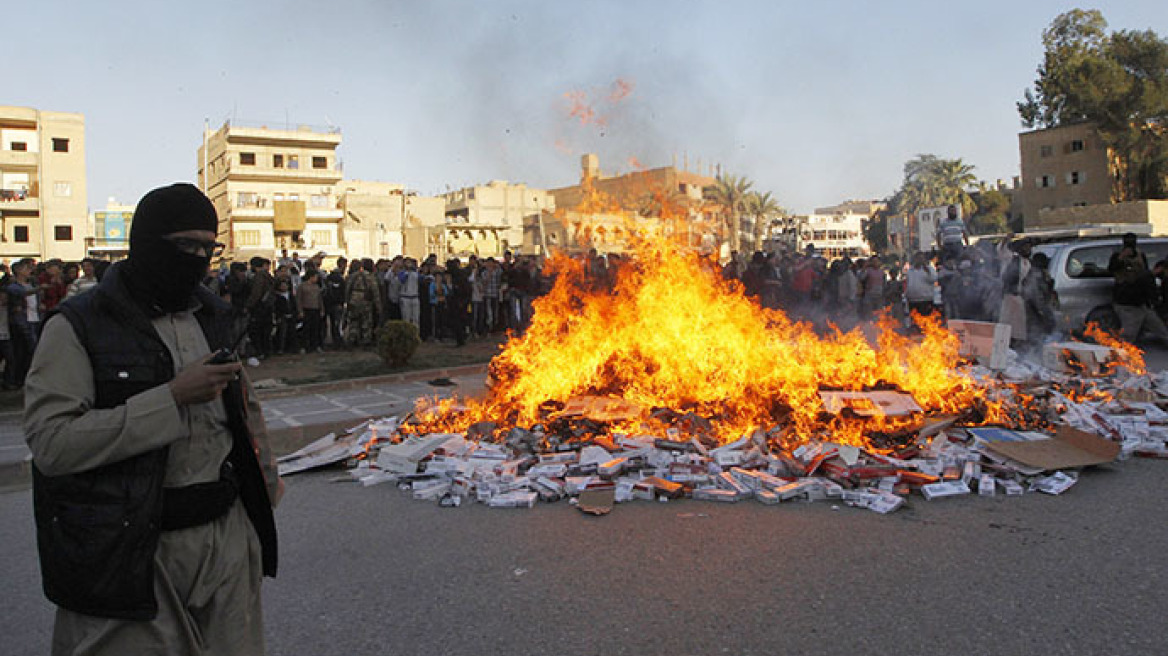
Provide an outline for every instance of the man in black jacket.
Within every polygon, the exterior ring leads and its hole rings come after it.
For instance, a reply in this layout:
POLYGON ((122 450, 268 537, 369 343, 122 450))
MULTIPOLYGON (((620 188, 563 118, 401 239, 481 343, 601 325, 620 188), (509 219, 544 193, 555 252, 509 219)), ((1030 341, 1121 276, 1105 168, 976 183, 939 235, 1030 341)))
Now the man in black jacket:
POLYGON ((1168 328, 1155 311, 1159 292, 1154 275, 1150 269, 1145 254, 1139 250, 1137 236, 1133 233, 1124 234, 1122 248, 1111 255, 1108 268, 1114 277, 1113 306, 1121 323, 1123 339, 1134 344, 1141 333, 1146 332, 1163 344, 1168 345, 1168 328))
POLYGON ((212 351, 231 346, 231 307, 199 284, 220 245, 216 243, 217 219, 211 202, 192 185, 175 185, 151 191, 138 203, 131 230, 129 258, 112 266, 94 291, 69 299, 47 323, 27 380, 24 429, 33 458, 34 509, 44 592, 58 606, 52 648, 54 654, 259 654, 264 651, 260 578, 276 572, 276 534, 272 511, 281 491, 262 416, 238 361, 212 361, 212 351))

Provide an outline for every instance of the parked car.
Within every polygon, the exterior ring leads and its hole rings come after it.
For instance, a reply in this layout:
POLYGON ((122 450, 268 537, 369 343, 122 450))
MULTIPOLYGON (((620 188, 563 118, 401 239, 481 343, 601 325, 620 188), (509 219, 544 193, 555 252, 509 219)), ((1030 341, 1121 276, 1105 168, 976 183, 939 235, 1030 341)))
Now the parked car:
MULTIPOLYGON (((1073 332, 1081 331, 1086 323, 1093 322, 1110 331, 1117 331, 1121 328, 1119 319, 1112 306, 1113 275, 1107 270, 1111 255, 1121 250, 1122 238, 1038 244, 1033 249, 1034 253, 1045 253, 1050 259, 1049 270, 1060 301, 1061 327, 1073 332)), ((1145 253, 1150 268, 1160 261, 1168 258, 1168 238, 1148 238, 1140 238, 1138 248, 1145 253)))

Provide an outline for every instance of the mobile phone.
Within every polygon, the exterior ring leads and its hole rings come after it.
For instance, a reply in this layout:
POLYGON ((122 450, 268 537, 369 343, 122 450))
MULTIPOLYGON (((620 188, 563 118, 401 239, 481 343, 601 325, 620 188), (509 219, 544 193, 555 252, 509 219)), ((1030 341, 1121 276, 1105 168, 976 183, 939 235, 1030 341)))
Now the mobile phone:
POLYGON ((235 361, 237 359, 233 350, 226 348, 220 348, 207 362, 207 364, 216 365, 224 364, 235 361))

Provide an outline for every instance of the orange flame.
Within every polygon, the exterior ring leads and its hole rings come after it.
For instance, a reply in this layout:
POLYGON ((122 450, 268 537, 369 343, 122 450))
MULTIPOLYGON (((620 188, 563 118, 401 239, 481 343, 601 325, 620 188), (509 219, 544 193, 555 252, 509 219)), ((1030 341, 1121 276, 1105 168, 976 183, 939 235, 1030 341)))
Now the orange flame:
POLYGON ((1098 324, 1088 322, 1083 333, 1100 345, 1110 347, 1120 354, 1120 358, 1122 365, 1135 375, 1144 375, 1147 371, 1146 364, 1142 350, 1132 344, 1117 338, 1101 328, 1098 324))
POLYGON ((611 289, 589 290, 584 263, 556 254, 546 265, 557 281, 549 294, 536 300, 533 322, 524 335, 510 339, 490 366, 494 382, 485 398, 467 400, 463 412, 453 412, 453 401, 440 404, 436 420, 427 421, 426 430, 464 431, 473 423, 490 420, 525 427, 546 421, 547 410, 582 395, 619 397, 644 409, 640 420, 622 427, 630 431, 652 431, 649 409, 667 408, 709 418, 714 438, 726 442, 760 427, 784 426, 785 447, 816 437, 865 446, 872 432, 901 430, 909 421, 885 416, 865 421, 824 416, 820 389, 859 390, 888 386, 911 394, 926 412, 964 414, 974 407, 986 407, 985 420, 1009 421, 1009 417, 973 380, 957 371, 959 340, 934 319, 917 318, 924 335, 918 342, 897 333, 891 320, 882 320, 876 348, 858 330, 819 337, 808 324, 794 322, 779 311, 763 309, 744 297, 737 283, 727 287, 706 260, 659 237, 636 242, 633 260, 622 267, 611 289))

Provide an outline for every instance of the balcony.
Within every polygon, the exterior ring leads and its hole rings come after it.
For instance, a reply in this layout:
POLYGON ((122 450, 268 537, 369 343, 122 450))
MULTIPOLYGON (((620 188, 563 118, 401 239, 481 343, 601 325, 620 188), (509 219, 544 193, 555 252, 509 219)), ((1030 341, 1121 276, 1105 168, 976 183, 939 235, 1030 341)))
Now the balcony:
POLYGON ((27 189, 0 189, 0 214, 6 210, 13 211, 17 210, 28 211, 35 211, 39 210, 39 198, 27 189))
POLYGON ((34 169, 38 166, 39 153, 35 152, 6 150, 0 150, 0 166, 12 166, 34 169))

